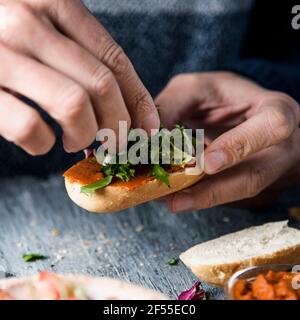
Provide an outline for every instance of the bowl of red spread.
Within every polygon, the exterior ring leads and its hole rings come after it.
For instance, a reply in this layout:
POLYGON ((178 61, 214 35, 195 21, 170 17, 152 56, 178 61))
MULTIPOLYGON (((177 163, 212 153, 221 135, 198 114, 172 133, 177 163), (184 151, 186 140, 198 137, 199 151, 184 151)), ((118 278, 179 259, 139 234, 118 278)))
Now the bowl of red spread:
POLYGON ((275 264, 273 265, 265 265, 244 269, 235 273, 230 279, 228 283, 228 298, 232 300, 300 300, 300 266, 275 264))

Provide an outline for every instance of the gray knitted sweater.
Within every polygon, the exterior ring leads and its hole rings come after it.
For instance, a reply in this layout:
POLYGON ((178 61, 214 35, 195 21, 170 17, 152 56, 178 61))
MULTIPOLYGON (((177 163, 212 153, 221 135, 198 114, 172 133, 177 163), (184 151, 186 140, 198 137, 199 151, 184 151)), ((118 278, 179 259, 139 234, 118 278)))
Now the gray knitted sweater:
POLYGON ((145 84, 153 95, 159 92, 172 75, 182 72, 190 71, 216 69, 221 64, 235 60, 240 52, 250 15, 250 11, 254 1, 250 0, 86 0, 85 3, 107 29, 118 43, 123 47, 132 61, 145 84))
MULTIPOLYGON (((287 42, 288 37, 282 34, 282 28, 278 23, 283 16, 284 10, 290 15, 290 8, 277 8, 279 15, 275 25, 268 29, 263 14, 262 25, 259 25, 259 18, 254 20, 260 31, 255 31, 253 39, 255 50, 252 54, 255 61, 243 60, 241 65, 239 61, 243 57, 242 50, 245 40, 245 36, 254 6, 254 0, 84 0, 86 4, 92 12, 107 29, 113 37, 125 50, 134 65, 145 85, 154 97, 160 91, 171 77, 177 73, 194 71, 213 70, 229 66, 228 69, 241 73, 272 89, 285 91, 295 97, 300 96, 298 87, 300 71, 295 66, 295 61, 299 62, 298 50, 293 51, 287 42), (288 48, 288 52, 293 54, 287 58, 284 51, 278 48, 288 48), (262 46, 258 44, 258 35, 266 48, 258 51, 262 46), (274 29, 278 24, 279 38, 274 29), (278 56, 269 58, 269 52, 278 56), (283 41, 281 47, 279 44, 280 36, 283 41)), ((33 158, 14 145, 0 138, 0 176, 16 174, 34 174, 41 176, 54 172, 61 171, 80 158, 81 154, 69 155, 64 152, 60 140, 60 128, 45 113, 41 112, 43 117, 55 130, 58 137, 56 145, 50 153, 45 156, 33 158)), ((280 2, 273 2, 272 7, 272 17, 276 14, 274 7, 280 2)), ((262 6, 267 1, 259 1, 255 4, 262 6)), ((292 46, 299 45, 300 41, 292 41, 292 46)), ((265 12, 268 8, 263 7, 258 10, 265 12)), ((289 20, 283 22, 289 26, 289 20)))

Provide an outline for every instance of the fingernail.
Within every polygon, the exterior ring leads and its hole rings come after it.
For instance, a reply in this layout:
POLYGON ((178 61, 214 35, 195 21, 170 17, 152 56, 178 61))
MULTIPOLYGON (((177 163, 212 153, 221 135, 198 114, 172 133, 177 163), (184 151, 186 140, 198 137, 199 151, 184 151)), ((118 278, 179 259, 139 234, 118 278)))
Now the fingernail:
POLYGON ((223 167, 225 166, 225 156, 223 152, 221 151, 214 151, 205 155, 205 172, 209 174, 211 174, 215 173, 223 167))
POLYGON ((146 130, 148 134, 150 134, 152 137, 157 131, 157 127, 158 129, 160 125, 160 121, 159 118, 157 114, 151 114, 144 119, 142 123, 142 128, 146 130))
POLYGON ((174 196, 171 203, 171 208, 173 212, 187 211, 193 209, 193 200, 191 195, 186 193, 179 193, 181 194, 174 195, 174 196))

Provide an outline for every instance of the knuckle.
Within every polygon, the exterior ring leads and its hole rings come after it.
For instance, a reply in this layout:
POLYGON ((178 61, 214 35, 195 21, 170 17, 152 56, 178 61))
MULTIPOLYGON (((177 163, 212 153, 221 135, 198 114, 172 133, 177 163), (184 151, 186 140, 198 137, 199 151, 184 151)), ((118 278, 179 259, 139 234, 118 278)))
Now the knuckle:
POLYGON ((108 69, 100 65, 96 70, 93 75, 92 78, 92 90, 96 95, 100 96, 104 96, 111 92, 111 90, 116 84, 116 82, 113 73, 108 69))
POLYGON ((9 25, 8 27, 10 27, 7 29, 13 29, 14 31, 18 30, 18 31, 22 30, 21 28, 31 23, 32 23, 33 15, 32 10, 29 5, 19 2, 15 2, 9 6, 9 12, 7 17, 7 21, 9 25))
POLYGON ((17 1, 19 2, 15 2, 10 6, 11 10, 11 14, 17 17, 22 18, 27 18, 32 16, 32 11, 30 6, 24 2, 17 1))
MULTIPOLYGON (((40 7, 43 8, 57 8, 60 2, 63 2, 60 0, 39 0, 34 2, 38 2, 40 7)), ((67 0, 68 1, 62 1, 65 2, 71 2, 67 0)), ((76 2, 76 0, 73 0, 73 2, 76 2)))
POLYGON ((152 107, 151 101, 150 101, 148 92, 142 88, 139 89, 137 94, 135 94, 132 100, 132 104, 136 113, 139 114, 147 114, 151 112, 153 108, 152 107))
POLYGON ((247 135, 241 132, 236 132, 236 134, 237 135, 226 138, 226 139, 221 147, 227 159, 226 160, 230 163, 234 163, 239 161, 243 159, 248 155, 249 155, 251 151, 251 147, 248 137, 247 139, 247 135))
POLYGON ((277 140, 283 140, 289 137, 292 133, 297 127, 299 123, 300 117, 300 110, 298 103, 292 98, 284 93, 271 91, 264 94, 264 97, 262 105, 268 106, 272 106, 272 108, 268 107, 266 115, 267 121, 267 129, 272 137, 277 140))
MULTIPOLYGON (((212 73, 206 72, 199 73, 182 73, 174 76, 169 82, 167 86, 175 89, 182 90, 182 86, 184 85, 194 90, 195 94, 201 93, 201 89, 207 93, 207 97, 211 97, 215 99, 219 97, 219 89, 217 85, 216 78, 212 73)), ((198 95, 201 97, 201 94, 198 95)))
POLYGON ((7 8, 7 13, 3 22, 0 27, 2 32, 0 32, 0 37, 4 44, 8 44, 14 49, 25 51, 26 54, 30 47, 28 41, 24 43, 24 39, 31 38, 33 34, 39 33, 42 29, 42 24, 38 16, 34 12, 32 8, 27 4, 23 2, 13 1, 7 8))
POLYGON ((176 75, 170 80, 169 84, 172 85, 181 85, 183 83, 189 83, 193 82, 193 83, 197 81, 197 79, 196 74, 188 73, 183 73, 176 75))
POLYGON ((282 110, 281 108, 277 108, 272 110, 268 110, 267 115, 267 121, 269 129, 270 134, 274 140, 283 140, 287 138, 291 135, 295 128, 293 122, 288 114, 289 110, 285 108, 287 110, 282 110))
POLYGON ((62 12, 66 13, 71 12, 71 10, 75 7, 80 6, 80 7, 84 6, 82 0, 41 0, 46 3, 44 4, 50 6, 50 7, 53 11, 53 13, 55 13, 56 18, 62 12), (51 7, 52 5, 52 9, 51 7))
POLYGON ((88 95, 84 89, 81 86, 73 84, 71 87, 66 90, 65 91, 64 96, 61 100, 62 102, 62 106, 60 109, 60 116, 62 119, 66 119, 75 120, 79 118, 81 114, 84 109, 89 103, 89 99, 88 95))
POLYGON ((256 166, 250 166, 248 169, 248 175, 249 176, 245 177, 247 195, 249 198, 257 196, 260 192, 264 190, 266 186, 266 171, 264 168, 256 166))
POLYGON ((229 152, 231 156, 233 162, 238 161, 244 158, 248 154, 246 145, 243 141, 242 139, 232 139, 231 142, 228 142, 228 146, 225 150, 227 149, 227 152, 229 152))
POLYGON ((28 143, 32 139, 33 139, 39 127, 40 123, 40 117, 37 111, 31 110, 31 112, 27 112, 29 113, 23 115, 23 119, 22 123, 20 123, 16 131, 16 135, 14 140, 16 144, 21 145, 28 143))
POLYGON ((128 73, 129 70, 131 66, 129 59, 122 48, 118 45, 111 39, 110 38, 104 46, 104 50, 101 51, 100 57, 103 62, 116 74, 121 74, 128 73))
POLYGON ((189 77, 189 74, 187 73, 180 73, 182 74, 178 74, 171 78, 170 83, 174 83, 181 82, 183 80, 184 80, 189 77))

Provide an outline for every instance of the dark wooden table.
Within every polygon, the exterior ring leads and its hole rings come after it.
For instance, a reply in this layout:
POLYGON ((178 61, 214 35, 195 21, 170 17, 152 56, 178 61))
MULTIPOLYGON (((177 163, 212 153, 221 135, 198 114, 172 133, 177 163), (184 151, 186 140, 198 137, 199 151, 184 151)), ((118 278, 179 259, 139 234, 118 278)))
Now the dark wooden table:
MULTIPOLYGON (((164 205, 153 202, 113 215, 98 215, 88 213, 74 205, 67 196, 61 177, 53 176, 48 181, 28 177, 10 180, 0 180, 0 269, 17 276, 23 276, 33 274, 41 270, 49 270, 61 273, 81 273, 91 275, 116 277, 137 283, 163 292, 175 300, 180 292, 190 287, 197 279, 181 262, 176 266, 171 266, 167 263, 169 259, 178 257, 180 253, 193 245, 236 230, 274 220, 287 219, 287 206, 300 205, 299 192, 300 188, 293 188, 269 209, 257 212, 223 207, 179 215, 170 214, 164 205), (35 252, 47 255, 48 259, 32 263, 25 263, 22 259, 22 255, 29 252, 35 252)), ((224 295, 222 290, 203 284, 213 299, 222 299, 224 295)))

